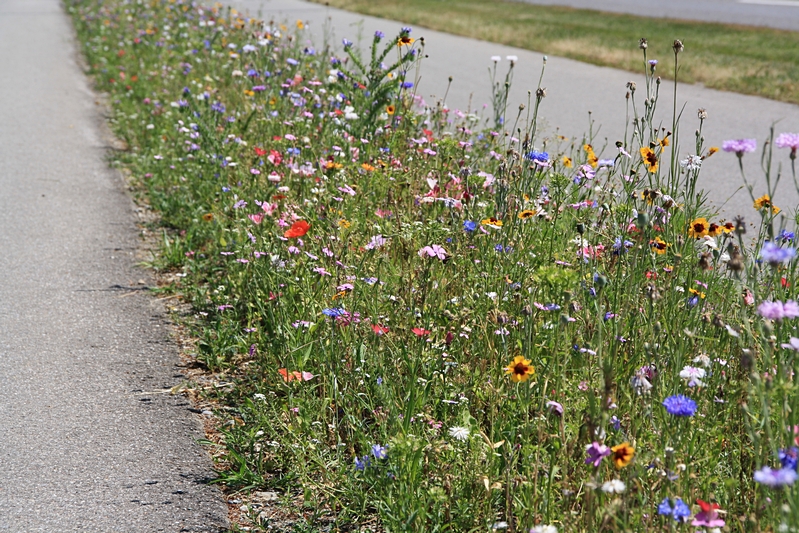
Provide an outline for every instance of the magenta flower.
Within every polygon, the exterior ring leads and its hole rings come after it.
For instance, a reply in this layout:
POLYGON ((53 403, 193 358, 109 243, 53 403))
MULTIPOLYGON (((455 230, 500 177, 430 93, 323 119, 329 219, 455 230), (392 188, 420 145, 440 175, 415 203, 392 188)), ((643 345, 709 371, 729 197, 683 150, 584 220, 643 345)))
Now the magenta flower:
POLYGON ((752 152, 756 150, 757 143, 756 139, 739 139, 735 140, 728 140, 723 142, 722 149, 726 152, 735 152, 739 157, 748 152, 752 152))
POLYGON ((603 458, 611 455, 611 451, 609 447, 603 444, 600 444, 595 441, 586 447, 587 457, 585 461, 586 464, 593 464, 594 468, 599 466, 603 458))

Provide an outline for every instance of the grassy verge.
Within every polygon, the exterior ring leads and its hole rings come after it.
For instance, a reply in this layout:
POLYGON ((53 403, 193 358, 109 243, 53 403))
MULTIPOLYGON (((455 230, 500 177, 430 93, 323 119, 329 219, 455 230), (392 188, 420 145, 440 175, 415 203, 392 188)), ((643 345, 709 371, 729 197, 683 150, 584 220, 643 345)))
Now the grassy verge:
MULTIPOLYGON (((799 527, 795 434, 799 421, 799 376, 794 232, 763 195, 746 221, 720 221, 704 210, 702 194, 694 189, 703 161, 717 150, 701 144, 702 117, 686 119, 699 142, 680 149, 680 126, 667 135, 655 125, 673 120, 656 114, 655 82, 650 71, 636 93, 636 131, 604 160, 590 146, 537 137, 535 121, 503 116, 501 94, 492 117, 466 115, 438 107, 423 107, 404 75, 420 60, 411 31, 373 37, 371 55, 359 57, 354 46, 306 48, 301 22, 268 24, 233 11, 173 1, 66 0, 97 88, 109 94, 114 131, 130 148, 113 156, 159 214, 164 244, 155 264, 187 312, 178 318, 196 341, 188 356, 204 371, 199 389, 215 407, 220 426, 207 443, 217 461, 219 478, 248 528, 265 531, 547 532, 669 531, 699 527, 739 532, 788 530, 799 527), (512 122, 519 139, 501 129, 512 122)), ((763 162, 793 164, 799 137, 788 135, 766 145, 763 162)), ((755 157, 753 140, 726 147, 741 157, 755 157)))
POLYGON ((668 79, 673 78, 673 55, 671 49, 673 39, 681 39, 691 55, 690 60, 682 64, 679 77, 682 81, 702 83, 713 88, 760 96, 792 103, 799 103, 799 33, 772 29, 650 18, 560 7, 532 5, 518 2, 471 0, 408 0, 400 2, 389 0, 323 0, 325 4, 365 14, 393 19, 441 31, 570 58, 589 63, 633 71, 640 71, 641 59, 635 48, 640 38, 645 36, 650 42, 649 57, 661 60, 656 73, 668 79))

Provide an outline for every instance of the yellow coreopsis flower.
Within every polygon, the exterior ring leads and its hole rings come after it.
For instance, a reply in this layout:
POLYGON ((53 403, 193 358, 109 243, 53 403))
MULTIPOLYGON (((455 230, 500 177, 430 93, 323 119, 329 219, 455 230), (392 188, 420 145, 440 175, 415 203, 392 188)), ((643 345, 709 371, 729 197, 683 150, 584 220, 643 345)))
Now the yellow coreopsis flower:
POLYGON ((520 355, 515 357, 511 363, 505 368, 505 373, 509 375, 512 381, 516 383, 523 382, 529 379, 535 372, 530 360, 527 359, 523 356, 520 355))

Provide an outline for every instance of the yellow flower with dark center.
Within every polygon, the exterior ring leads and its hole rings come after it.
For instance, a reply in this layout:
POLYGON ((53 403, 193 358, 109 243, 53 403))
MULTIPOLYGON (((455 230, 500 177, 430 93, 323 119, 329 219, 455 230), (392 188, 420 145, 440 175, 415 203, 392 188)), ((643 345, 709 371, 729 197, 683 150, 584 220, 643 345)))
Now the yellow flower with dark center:
POLYGON ((395 112, 395 106, 393 105, 388 105, 386 108, 386 113, 390 115, 393 115, 395 112))
POLYGON ((670 143, 669 140, 668 135, 663 138, 664 139, 660 139, 659 138, 658 143, 661 147, 662 148, 668 147, 670 143))
POLYGON ((405 45, 409 45, 413 44, 415 40, 407 35, 404 35, 399 37, 397 44, 399 46, 405 45))
POLYGON ((655 190, 648 189, 644 189, 642 193, 642 198, 646 201, 648 205, 653 205, 654 201, 659 197, 661 193, 659 191, 655 190))
POLYGON ((658 159, 656 155, 652 149, 648 147, 643 147, 639 150, 645 165, 650 173, 656 173, 658 169, 658 159))
POLYGON ((501 228, 503 226, 503 222, 493 217, 488 217, 490 218, 483 219, 480 224, 490 226, 497 228, 501 228))
POLYGON ((519 213, 518 218, 524 220, 534 217, 537 213, 537 211, 526 209, 528 210, 524 210, 519 213))
POLYGON ((254 91, 245 89, 244 92, 245 96, 251 97, 255 95, 254 91))
POLYGON ((302 20, 298 20, 297 19, 296 24, 297 29, 304 29, 305 24, 304 23, 302 20))
POLYGON ((698 239, 708 235, 709 225, 708 221, 704 217, 700 217, 692 221, 690 224, 688 233, 690 237, 698 239))
POLYGON ((755 200, 753 207, 758 210, 766 209, 771 208, 773 214, 777 214, 782 210, 771 203, 770 196, 766 194, 755 200))
POLYGON ((562 159, 562 161, 563 165, 567 168, 572 168, 573 166, 573 164, 572 159, 566 156, 565 155, 562 159))
POLYGON ((711 146, 713 147, 710 147, 707 154, 703 159, 710 157, 714 154, 719 151, 719 147, 711 146))
POLYGON ((598 158, 595 153, 591 144, 584 144, 583 149, 587 155, 587 163, 596 169, 598 162, 598 158))
POLYGON ((338 221, 338 225, 342 228, 349 228, 351 227, 351 223, 345 219, 342 219, 338 221))
POLYGON ((632 460, 635 454, 635 449, 631 446, 629 442, 624 442, 624 443, 611 447, 612 456, 612 460, 616 468, 619 469, 627 466, 632 460))
POLYGON ((365 170, 368 171, 374 171, 375 169, 376 168, 372 165, 368 163, 362 163, 361 167, 365 170))
POLYGON ((735 225, 732 221, 728 221, 723 224, 722 228, 723 232, 728 234, 735 230, 735 225))
POLYGON ((658 236, 654 238, 656 239, 650 240, 649 244, 652 248, 657 254, 662 255, 666 253, 667 249, 670 245, 664 241, 658 236))
POLYGON ((710 223, 709 227, 708 228, 708 235, 715 237, 721 234, 723 230, 723 227, 715 223, 710 223))
POLYGON ((214 218, 214 217, 213 213, 207 213, 203 215, 202 218, 204 221, 209 222, 213 220, 214 218))
POLYGON ((531 365, 531 361, 520 355, 515 357, 513 361, 505 368, 505 373, 509 375, 512 381, 516 383, 523 382, 529 379, 535 372, 534 368, 531 365))

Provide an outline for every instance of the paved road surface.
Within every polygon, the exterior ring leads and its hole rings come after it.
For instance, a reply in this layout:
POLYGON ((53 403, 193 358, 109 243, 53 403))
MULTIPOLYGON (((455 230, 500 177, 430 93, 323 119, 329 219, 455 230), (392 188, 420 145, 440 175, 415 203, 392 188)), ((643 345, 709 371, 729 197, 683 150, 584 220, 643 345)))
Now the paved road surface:
POLYGON ((799 0, 626 0, 520 0, 528 3, 544 5, 556 5, 657 17, 760 26, 799 31, 799 0))
POLYGON ((0 531, 21 533, 218 531, 227 521, 227 510, 217 489, 203 482, 213 474, 209 458, 194 440, 203 437, 197 416, 187 411, 187 400, 158 392, 179 383, 176 352, 168 338, 168 326, 157 302, 143 291, 118 288, 135 286, 147 273, 133 267, 137 239, 133 209, 121 179, 105 164, 106 146, 99 133, 100 117, 85 79, 77 65, 70 23, 57 0, 3 0, 0 4, 0 178, 0 370, 0 531))
MULTIPOLYGON (((549 134, 557 128, 563 135, 580 138, 588 129, 588 112, 592 111, 596 131, 595 148, 607 144, 606 157, 615 157, 614 142, 624 137, 626 83, 632 79, 643 88, 644 76, 549 56, 543 85, 548 93, 542 108, 542 121, 549 134)), ((427 58, 422 64, 419 94, 433 102, 445 94, 448 76, 455 77, 446 103, 452 108, 468 109, 471 100, 472 109, 481 110, 491 99, 488 71, 492 55, 517 55, 518 59, 508 109, 517 109, 519 104, 527 102, 527 91, 536 89, 542 62, 542 54, 420 28, 414 28, 413 37, 425 36, 427 58)), ((777 131, 799 131, 799 106, 709 89, 696 85, 680 85, 678 95, 678 106, 685 105, 682 158, 692 152, 697 108, 705 108, 709 114, 704 130, 707 144, 720 146, 724 139, 757 137, 761 146, 773 122, 779 120, 777 131)), ((332 23, 335 44, 344 36, 354 41, 359 33, 368 37, 379 28, 389 35, 406 25, 400 22, 369 17, 298 0, 235 0, 235 4, 269 19, 292 21, 299 19, 310 21, 312 37, 317 45, 322 41, 323 24, 329 18, 332 23)), ((739 213, 751 220, 757 219, 748 193, 738 190, 742 184, 736 157, 730 154, 720 153, 705 161, 699 185, 708 190, 715 206, 723 206, 723 213, 730 218, 739 213)), ((792 208, 799 204, 799 198, 790 176, 785 176, 778 187, 774 202, 779 206, 792 208)), ((765 184, 759 171, 759 153, 746 156, 745 163, 748 178, 757 183, 755 191, 758 196, 765 193, 765 184)), ((665 127, 671 125, 671 83, 664 83, 658 114, 665 127)), ((788 163, 787 152, 781 151, 777 160, 788 163)), ((682 59, 690 62, 690 54, 686 51, 682 59)))

